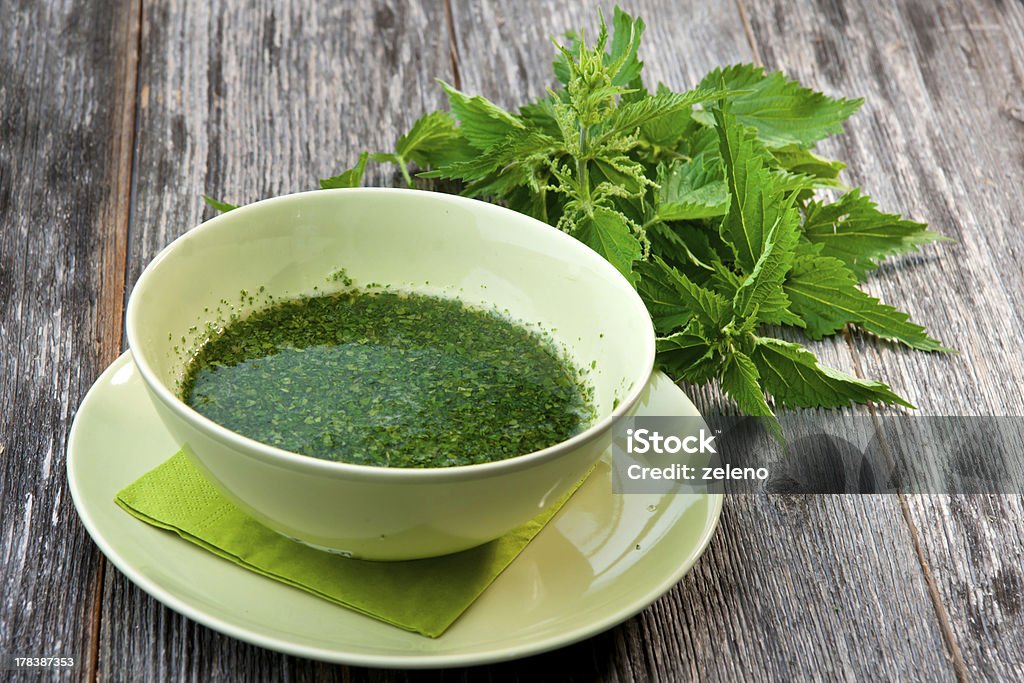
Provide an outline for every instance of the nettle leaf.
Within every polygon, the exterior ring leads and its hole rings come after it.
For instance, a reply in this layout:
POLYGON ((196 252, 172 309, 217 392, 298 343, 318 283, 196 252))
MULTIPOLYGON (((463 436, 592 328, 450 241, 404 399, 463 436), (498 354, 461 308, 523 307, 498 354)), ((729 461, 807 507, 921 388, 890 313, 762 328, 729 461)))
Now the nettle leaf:
POLYGON ((720 330, 732 319, 732 308, 728 300, 717 293, 698 285, 656 255, 650 262, 638 264, 641 279, 638 285, 638 290, 645 302, 659 331, 668 332, 694 319, 711 329, 720 330))
POLYGON ((636 287, 650 313, 656 331, 661 334, 668 334, 677 329, 686 326, 694 317, 694 311, 682 301, 672 280, 665 270, 653 264, 643 263, 638 266, 641 278, 636 287))
POLYGON ((897 215, 880 212, 871 198, 854 189, 833 203, 809 202, 805 211, 804 233, 810 242, 822 245, 822 254, 838 258, 863 282, 869 271, 876 269, 878 262, 891 255, 917 251, 920 245, 946 238, 927 229, 925 224, 901 218, 897 215))
POLYGON ((465 193, 473 196, 501 196, 516 186, 529 185, 538 166, 546 164, 549 157, 562 149, 556 140, 537 130, 524 128, 515 130, 499 143, 469 160, 450 164, 419 175, 428 178, 445 178, 465 181, 470 184, 465 193))
MULTIPOLYGON (((731 110, 739 123, 755 128, 760 139, 771 148, 792 145, 808 148, 829 135, 843 133, 842 123, 859 108, 863 100, 835 99, 802 86, 796 81, 788 79, 780 72, 765 73, 764 68, 750 64, 741 64, 713 70, 701 82, 699 87, 727 89, 738 93, 729 97, 731 110)), ((708 116, 701 116, 699 120, 710 124, 708 116)))
POLYGON ((897 404, 912 408, 911 404, 891 391, 888 386, 880 382, 858 379, 834 369, 820 365, 813 354, 797 344, 776 339, 759 337, 750 356, 758 370, 763 385, 779 405, 784 407, 835 408, 847 406, 852 402, 865 403, 872 401, 888 404, 897 404))
POLYGON ((450 106, 455 117, 459 120, 461 133, 473 146, 481 150, 485 150, 500 142, 515 129, 523 129, 523 123, 516 117, 482 96, 469 96, 443 81, 439 81, 448 96, 450 106))
MULTIPOLYGON (((552 64, 552 69, 557 80, 562 86, 566 86, 571 79, 571 70, 569 59, 561 49, 552 64)), ((574 31, 567 31, 563 34, 564 40, 564 50, 568 52, 570 56, 577 58, 582 49, 582 45, 583 41, 578 33, 574 31)))
MULTIPOLYGON (((461 134, 450 114, 442 111, 435 111, 420 117, 413 125, 411 129, 397 140, 394 152, 381 152, 370 154, 369 158, 376 162, 398 164, 408 187, 413 188, 414 182, 409 170, 409 163, 415 163, 422 168, 439 167, 472 159, 478 153, 461 134)), ((348 182, 337 176, 327 181, 331 183, 348 182)))
MULTIPOLYGON (((792 173, 812 177, 820 180, 837 181, 840 172, 846 168, 846 164, 840 161, 827 159, 818 155, 812 151, 794 144, 771 149, 770 152, 780 167, 792 173)), ((831 185, 840 185, 836 182, 831 185)))
POLYGON ((834 333, 848 323, 854 323, 877 336, 925 351, 950 351, 938 341, 929 337, 923 327, 910 322, 907 314, 881 303, 875 298, 857 288, 857 281, 850 269, 840 260, 829 256, 804 256, 798 257, 783 287, 791 302, 791 310, 806 322, 806 335, 815 340, 834 333))
MULTIPOLYGON (((612 68, 611 84, 627 86, 633 83, 640 78, 640 74, 643 70, 643 63, 637 56, 637 52, 640 48, 640 39, 645 28, 643 21, 639 16, 635 19, 616 5, 611 20, 611 44, 608 48, 607 65, 612 68)), ((600 23, 604 23, 603 16, 600 23)))
POLYGON ((712 347, 709 342, 698 334, 684 331, 657 339, 657 360, 660 367, 674 377, 693 383, 703 383, 709 381, 717 376, 717 365, 712 347))
POLYGON ((757 319, 760 323, 779 325, 787 325, 802 328, 806 327, 804 320, 791 310, 792 304, 784 290, 780 288, 771 292, 760 306, 757 312, 757 319))
POLYGON ((737 351, 728 356, 725 360, 721 378, 721 386, 726 392, 737 404, 742 411, 748 415, 770 417, 774 415, 766 400, 761 386, 758 368, 752 359, 744 353, 737 351))
POLYGON ((524 105, 519 108, 519 117, 525 126, 536 129, 552 137, 560 136, 560 130, 556 119, 555 106, 557 99, 555 95, 548 96, 524 105))
POLYGON ((436 111, 427 114, 418 119, 407 133, 397 140, 395 152, 407 162, 412 162, 423 168, 437 167, 472 158, 476 153, 463 135, 461 130, 456 127, 454 118, 448 112, 436 111))
POLYGON ((712 122, 708 125, 701 125, 687 132, 687 136, 679 141, 675 148, 678 152, 693 158, 702 155, 709 157, 718 157, 720 153, 720 142, 718 132, 714 124, 713 116, 710 111, 703 110, 699 112, 695 111, 690 115, 706 114, 712 122))
POLYGON ((724 95, 722 90, 697 88, 683 93, 677 93, 669 91, 660 92, 637 101, 620 104, 602 127, 599 138, 605 139, 634 134, 641 126, 652 121, 681 112, 690 112, 695 104, 712 101, 724 95))
POLYGON ((714 162, 708 162, 704 154, 684 162, 675 162, 667 167, 662 166, 659 170, 656 217, 662 221, 688 220, 721 216, 725 215, 728 209, 730 200, 729 192, 719 164, 714 162))
MULTIPOLYGON (((674 149, 684 135, 691 132, 691 118, 692 108, 685 108, 652 118, 640 126, 640 136, 651 144, 674 149)), ((669 88, 660 82, 655 93, 659 95, 672 92, 669 88)), ((638 101, 644 97, 638 97, 638 101)))
POLYGON ((236 205, 216 199, 207 195, 202 195, 203 201, 219 212, 227 212, 239 208, 239 205, 236 205))
POLYGON ((708 280, 708 284, 717 292, 728 299, 733 300, 742 282, 741 277, 730 269, 720 261, 715 261, 713 264, 713 273, 708 280))
POLYGON ((612 76, 612 84, 619 86, 628 86, 640 77, 643 67, 643 62, 638 59, 638 50, 645 27, 643 20, 638 17, 635 19, 616 5, 614 9, 612 41, 609 50, 607 64, 616 66, 612 76))
POLYGON ((786 212, 783 195, 776 186, 776 180, 768 166, 767 154, 758 142, 753 130, 738 123, 732 113, 717 108, 714 113, 727 184, 731 197, 731 202, 721 228, 723 239, 734 247, 737 262, 746 273, 751 272, 761 255, 770 232, 783 218, 786 212))
POLYGON ((815 189, 824 188, 830 188, 834 186, 833 180, 821 179, 810 175, 795 173, 776 168, 771 170, 770 174, 775 190, 782 195, 789 196, 801 196, 812 193, 815 189))
POLYGON ((776 321, 784 318, 790 307, 788 299, 783 290, 783 283, 793 264, 795 256, 794 251, 799 237, 798 226, 799 219, 797 210, 790 208, 783 213, 778 223, 773 226, 765 243, 765 247, 751 272, 737 289, 733 302, 733 308, 739 318, 746 319, 755 315, 762 321, 776 321))
POLYGON ((366 151, 360 154, 357 164, 352 168, 332 177, 320 180, 320 185, 322 189, 350 188, 360 187, 369 155, 366 151))
POLYGON ((651 243, 651 252, 658 255, 671 265, 688 267, 693 266, 705 271, 713 272, 713 264, 718 256, 711 244, 708 230, 697 224, 676 222, 671 224, 657 222, 648 226, 645 233, 651 243))
MULTIPOLYGON (((804 321, 790 310, 791 302, 781 287, 769 292, 757 310, 757 321, 767 324, 788 325, 799 327, 805 327, 804 321)), ((708 282, 715 291, 730 300, 735 300, 738 291, 742 283, 739 275, 735 274, 720 262, 714 262, 714 271, 708 282)))
POLYGON ((641 258, 642 254, 641 244, 637 237, 632 233, 626 220, 620 213, 604 207, 596 207, 591 216, 585 216, 577 223, 574 236, 599 253, 616 267, 631 283, 635 284, 638 276, 633 269, 633 263, 641 258))

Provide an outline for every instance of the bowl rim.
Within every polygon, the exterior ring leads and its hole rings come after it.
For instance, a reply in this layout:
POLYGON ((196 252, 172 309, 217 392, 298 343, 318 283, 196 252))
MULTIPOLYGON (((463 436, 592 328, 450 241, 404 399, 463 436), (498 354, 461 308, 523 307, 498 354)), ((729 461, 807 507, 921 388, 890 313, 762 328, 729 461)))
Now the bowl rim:
POLYGON ((583 446, 605 433, 616 419, 627 415, 640 398, 653 373, 656 348, 656 336, 647 308, 634 287, 610 262, 581 241, 552 226, 525 214, 480 200, 437 192, 399 188, 337 188, 326 190, 314 190, 276 196, 242 206, 214 217, 188 230, 163 248, 145 268, 133 287, 126 306, 125 333, 132 358, 152 395, 181 419, 202 433, 246 456, 323 475, 347 478, 385 480, 389 483, 420 482, 426 479, 451 481, 478 478, 526 469, 583 446), (535 230, 549 231, 552 235, 593 263, 613 281, 628 291, 633 304, 643 312, 644 325, 643 372, 611 412, 578 434, 543 449, 495 461, 466 465, 423 468, 407 468, 360 464, 322 459, 269 445, 233 431, 206 417, 189 406, 159 379, 145 357, 137 329, 141 306, 138 294, 155 277, 154 273, 169 256, 198 235, 214 230, 227 219, 233 221, 248 213, 261 210, 269 205, 301 201, 303 197, 327 195, 400 195, 443 204, 449 202, 469 207, 473 210, 510 215, 535 230))

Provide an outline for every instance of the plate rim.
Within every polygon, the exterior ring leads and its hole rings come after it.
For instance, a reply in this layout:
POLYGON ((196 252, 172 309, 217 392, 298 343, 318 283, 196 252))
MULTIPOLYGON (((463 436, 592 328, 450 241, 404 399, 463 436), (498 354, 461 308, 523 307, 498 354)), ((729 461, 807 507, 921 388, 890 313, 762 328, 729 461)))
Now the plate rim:
MULTIPOLYGON (((109 541, 92 515, 76 475, 79 458, 72 457, 79 434, 83 408, 110 384, 110 378, 128 363, 134 363, 130 351, 125 351, 98 376, 78 406, 69 433, 66 451, 66 474, 72 499, 78 516, 90 537, 104 555, 124 576, 154 599, 176 612, 202 625, 241 641, 284 654, 337 664, 376 668, 403 669, 430 669, 471 666, 508 661, 551 651, 574 644, 610 629, 644 610, 665 594, 689 572, 706 550, 719 525, 724 499, 723 493, 707 493, 708 505, 704 527, 697 543, 690 549, 684 562, 661 582, 643 592, 642 597, 598 620, 586 623, 561 635, 502 649, 459 654, 455 653, 413 654, 405 656, 362 654, 356 651, 331 649, 300 644, 265 635, 227 621, 191 605, 157 582, 136 571, 132 565, 109 541)), ((655 371, 650 379, 662 378, 678 390, 682 391, 660 371, 655 371)))

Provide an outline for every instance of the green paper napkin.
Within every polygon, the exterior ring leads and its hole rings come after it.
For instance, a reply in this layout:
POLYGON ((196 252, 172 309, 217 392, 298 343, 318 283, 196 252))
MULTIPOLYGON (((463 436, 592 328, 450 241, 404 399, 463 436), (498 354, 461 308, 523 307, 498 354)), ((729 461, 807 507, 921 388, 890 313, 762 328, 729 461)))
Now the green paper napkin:
POLYGON ((521 552, 570 497, 580 484, 535 519, 494 541, 466 551, 437 558, 397 562, 359 561, 312 549, 275 533, 244 514, 215 489, 181 451, 116 494, 115 502, 133 516, 149 524, 172 531, 187 540, 245 568, 407 630, 435 638, 441 635, 521 552))

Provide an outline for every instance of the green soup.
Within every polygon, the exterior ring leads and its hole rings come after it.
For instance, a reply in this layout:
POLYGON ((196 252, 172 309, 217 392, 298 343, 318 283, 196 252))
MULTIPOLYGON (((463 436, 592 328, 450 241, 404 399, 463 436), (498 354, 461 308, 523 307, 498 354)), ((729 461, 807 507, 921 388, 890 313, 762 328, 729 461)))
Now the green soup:
POLYGON ((187 368, 182 387, 183 398, 192 408, 221 425, 265 444, 324 459, 389 467, 444 467, 500 460, 551 446, 584 430, 594 415, 581 374, 548 339, 495 313, 472 309, 455 300, 412 294, 347 292, 277 303, 231 324, 201 347, 187 368))

